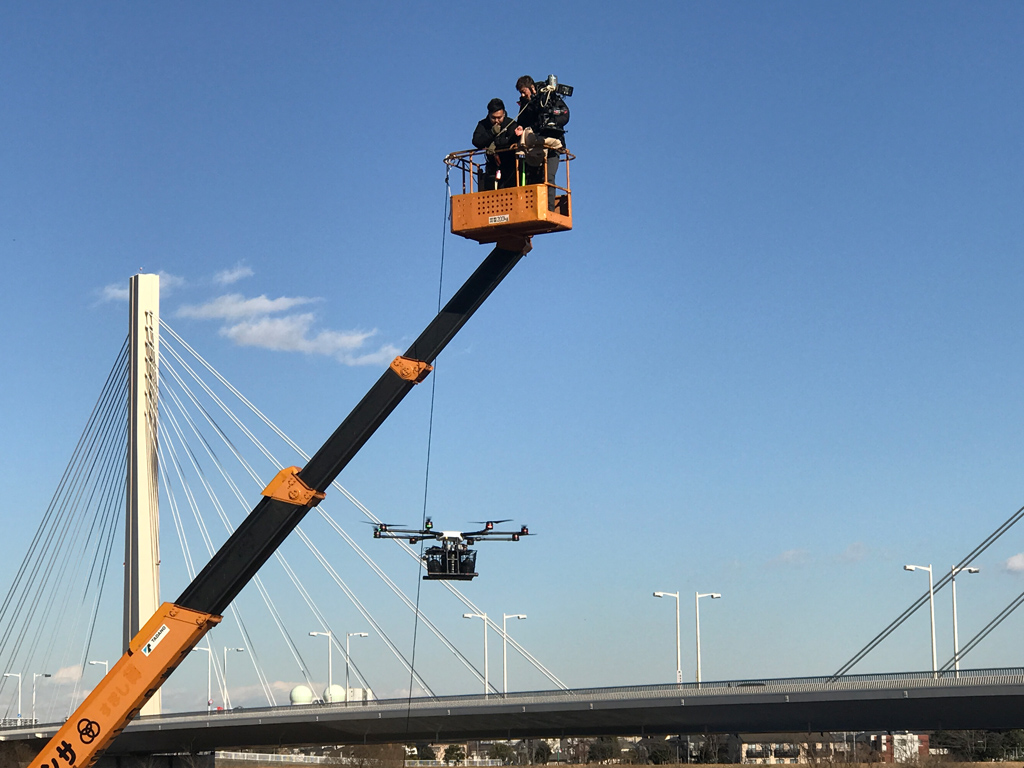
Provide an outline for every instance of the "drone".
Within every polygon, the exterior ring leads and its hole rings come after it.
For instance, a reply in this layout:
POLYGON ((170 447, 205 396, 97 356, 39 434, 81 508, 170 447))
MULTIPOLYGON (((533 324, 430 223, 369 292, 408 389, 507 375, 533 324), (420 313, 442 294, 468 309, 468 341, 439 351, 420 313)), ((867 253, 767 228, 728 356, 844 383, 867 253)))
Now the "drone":
POLYGON ((379 539, 401 539, 415 545, 421 541, 433 541, 440 542, 427 548, 422 556, 427 572, 423 580, 453 580, 468 581, 479 575, 475 570, 477 552, 469 547, 480 541, 519 541, 521 537, 531 535, 527 526, 523 524, 518 531, 497 530, 494 526, 512 521, 510 519, 474 522, 475 525, 482 525, 483 529, 472 531, 435 531, 430 517, 425 520, 423 529, 417 530, 405 528, 395 524, 375 523, 373 537, 379 539))

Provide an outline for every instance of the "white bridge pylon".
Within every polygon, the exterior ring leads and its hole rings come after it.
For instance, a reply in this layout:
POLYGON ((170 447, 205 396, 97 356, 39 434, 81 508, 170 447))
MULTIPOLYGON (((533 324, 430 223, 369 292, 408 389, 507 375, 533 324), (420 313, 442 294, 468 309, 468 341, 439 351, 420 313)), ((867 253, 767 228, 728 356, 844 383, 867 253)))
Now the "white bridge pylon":
MULTIPOLYGON (((130 641, 160 605, 159 576, 158 413, 159 349, 159 274, 138 274, 129 279, 129 390, 124 592, 123 649, 127 651, 130 641)), ((144 715, 160 714, 162 709, 159 689, 140 712, 144 715)))

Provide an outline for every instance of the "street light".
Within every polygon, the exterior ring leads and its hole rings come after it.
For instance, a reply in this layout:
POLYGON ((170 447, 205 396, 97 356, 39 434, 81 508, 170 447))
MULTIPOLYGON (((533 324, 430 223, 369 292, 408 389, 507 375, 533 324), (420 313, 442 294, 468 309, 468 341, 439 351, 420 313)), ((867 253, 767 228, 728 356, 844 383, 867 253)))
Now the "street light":
POLYGON ((680 617, 680 610, 679 593, 656 591, 652 595, 657 598, 670 597, 674 597, 676 604, 676 639, 677 661, 676 680, 677 684, 681 684, 682 680, 681 661, 680 617))
POLYGON ((207 699, 208 711, 208 715, 211 711, 212 707, 212 650, 208 643, 208 647, 194 647, 191 652, 206 652, 208 655, 208 695, 207 699))
POLYGON ((933 574, 931 565, 927 566, 905 565, 904 570, 909 571, 922 570, 928 572, 929 586, 929 598, 931 629, 931 643, 932 667, 933 677, 937 677, 937 663, 936 648, 935 629, 934 606, 933 574))
POLYGON ((345 675, 346 689, 346 696, 345 700, 347 705, 349 696, 350 684, 349 679, 350 658, 349 643, 349 639, 354 636, 359 637, 368 637, 368 633, 364 632, 346 633, 346 671, 345 675))
POLYGON ((228 686, 227 671, 227 660, 229 651, 238 652, 245 652, 246 648, 234 648, 224 647, 224 709, 226 710, 230 709, 230 698, 228 686))
POLYGON ((520 620, 524 620, 528 617, 523 614, 503 614, 502 634, 503 644, 503 694, 507 694, 507 637, 506 622, 508 618, 514 618, 520 620))
POLYGON ((108 661, 88 661, 89 665, 104 665, 104 677, 109 672, 109 666, 108 661))
POLYGON ((22 692, 22 678, 21 673, 4 673, 3 678, 12 677, 18 677, 18 709, 17 718, 20 722, 22 716, 21 712, 22 692))
MULTIPOLYGON (((332 649, 333 643, 333 637, 332 632, 329 630, 325 632, 310 632, 309 636, 323 636, 328 638, 328 682, 326 694, 331 696, 331 690, 333 683, 333 665, 332 661, 333 657, 332 649)), ((346 700, 347 698, 347 690, 346 692, 346 700)))
POLYGON ((696 637, 696 682, 700 687, 701 679, 701 657, 700 634, 699 603, 699 598, 708 597, 712 599, 718 599, 723 596, 719 593, 701 593, 697 592, 695 596, 696 637))
POLYGON ((34 724, 36 721, 36 681, 38 677, 50 678, 53 675, 46 673, 33 673, 32 702, 32 719, 34 724))
POLYGON ((959 679, 959 653, 958 636, 957 613, 956 588, 955 575, 960 572, 965 571, 970 574, 979 574, 980 568, 969 566, 958 567, 951 566, 952 607, 952 608, 953 616, 954 661, 955 676, 959 679))
POLYGON ((487 629, 487 615, 484 613, 480 614, 474 613, 467 613, 462 616, 466 619, 479 618, 483 621, 484 636, 484 660, 485 664, 484 677, 484 691, 486 697, 489 693, 489 684, 488 680, 489 676, 488 658, 487 629))

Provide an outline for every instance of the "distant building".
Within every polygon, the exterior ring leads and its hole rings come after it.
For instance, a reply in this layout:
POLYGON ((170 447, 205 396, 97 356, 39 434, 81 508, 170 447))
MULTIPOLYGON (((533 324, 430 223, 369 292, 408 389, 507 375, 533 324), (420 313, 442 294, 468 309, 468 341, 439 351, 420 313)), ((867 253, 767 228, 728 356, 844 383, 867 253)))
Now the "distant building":
POLYGON ((747 764, 792 764, 822 761, 838 761, 855 763, 878 762, 899 763, 916 762, 929 756, 929 738, 927 734, 896 733, 835 732, 831 733, 810 733, 744 734, 729 737, 728 755, 732 762, 747 764))

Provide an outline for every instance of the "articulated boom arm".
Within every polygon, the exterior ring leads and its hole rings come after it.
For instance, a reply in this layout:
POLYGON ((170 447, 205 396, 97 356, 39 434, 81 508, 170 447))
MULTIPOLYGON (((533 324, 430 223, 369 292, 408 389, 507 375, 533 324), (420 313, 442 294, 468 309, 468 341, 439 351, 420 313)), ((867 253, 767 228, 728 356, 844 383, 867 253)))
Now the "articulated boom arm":
POLYGON ((396 359, 304 468, 283 469, 263 492, 263 498, 174 603, 164 603, 134 638, 127 651, 44 748, 31 768, 89 768, 200 640, 221 618, 221 614, 311 508, 317 505, 332 482, 413 387, 429 373, 434 359, 530 248, 528 240, 522 237, 501 241, 404 354, 396 359))

